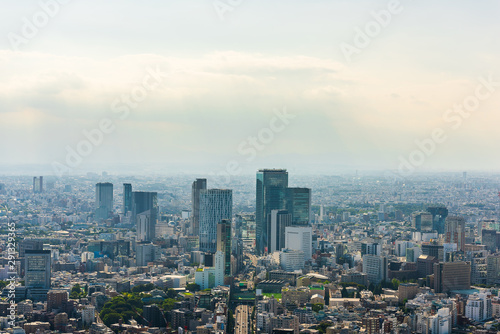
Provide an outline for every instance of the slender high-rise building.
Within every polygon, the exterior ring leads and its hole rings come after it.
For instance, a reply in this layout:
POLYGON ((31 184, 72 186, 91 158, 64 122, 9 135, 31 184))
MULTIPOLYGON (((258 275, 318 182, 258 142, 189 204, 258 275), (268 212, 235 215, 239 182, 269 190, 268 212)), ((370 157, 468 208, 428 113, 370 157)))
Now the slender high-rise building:
POLYGON ((200 226, 200 192, 207 189, 207 179, 196 179, 192 185, 192 194, 191 198, 192 202, 191 230, 192 235, 199 236, 200 226))
POLYGON ((33 180, 33 193, 37 194, 38 193, 42 193, 43 191, 43 176, 39 176, 41 177, 34 177, 33 180))
POLYGON ((152 242, 155 237, 155 232, 156 224, 152 220, 151 210, 148 210, 137 215, 137 223, 136 227, 137 235, 137 241, 142 242, 152 242))
POLYGON ((123 214, 124 216, 127 215, 127 212, 132 211, 132 185, 128 183, 124 183, 123 186, 123 214))
POLYGON ((107 219, 112 216, 113 212, 113 183, 96 183, 96 190, 95 213, 95 219, 107 219))
POLYGON ((225 220, 232 220, 232 190, 216 189, 200 190, 200 225, 199 242, 201 251, 211 252, 215 252, 217 248, 217 224, 225 220))
POLYGON ((224 256, 224 276, 231 276, 231 241, 232 237, 231 228, 232 221, 228 219, 224 219, 219 223, 217 225, 217 251, 223 252, 224 256))
POLYGON ((286 208, 286 190, 288 186, 288 172, 284 169, 265 169, 257 171, 256 182, 256 248, 258 253, 261 254, 266 253, 268 249, 269 234, 268 217, 272 210, 281 210, 286 208))
POLYGON ((292 216, 293 225, 306 225, 306 226, 310 224, 311 210, 311 189, 307 188, 287 188, 286 203, 286 208, 292 216))
POLYGON ((445 223, 445 243, 456 243, 458 251, 463 251, 465 244, 465 221, 463 217, 457 216, 447 216, 445 223))
POLYGON ((139 239, 144 239, 141 241, 152 241, 155 237, 155 232, 159 211, 157 200, 157 192, 137 192, 133 191, 131 199, 132 205, 131 221, 132 225, 136 225, 139 239))
POLYGON ((268 252, 271 253, 276 251, 280 251, 281 249, 285 248, 285 235, 286 227, 292 226, 292 215, 286 210, 272 210, 268 217, 268 221, 267 223, 270 228, 268 236, 269 236, 268 245, 268 252))

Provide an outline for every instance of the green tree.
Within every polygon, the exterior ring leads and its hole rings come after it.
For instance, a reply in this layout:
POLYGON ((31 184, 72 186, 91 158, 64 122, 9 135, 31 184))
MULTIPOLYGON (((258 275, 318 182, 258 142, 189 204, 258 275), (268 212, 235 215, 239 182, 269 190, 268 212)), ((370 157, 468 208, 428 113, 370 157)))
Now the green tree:
POLYGON ((80 284, 76 283, 78 284, 75 284, 72 288, 71 292, 81 293, 81 288, 80 284))
POLYGON ((186 289, 192 292, 196 292, 201 290, 201 288, 198 284, 194 283, 193 283, 186 285, 186 289))
POLYGON ((330 322, 322 322, 315 328, 318 330, 319 334, 324 334, 326 333, 326 329, 332 325, 332 323, 330 322))
POLYGON ((230 311, 228 312, 227 327, 227 333, 230 334, 234 333, 235 323, 235 319, 232 311, 230 311))
POLYGON ((111 313, 116 313, 115 311, 110 308, 103 308, 99 314, 102 320, 106 315, 107 315, 111 313))
POLYGON ((133 318, 138 321, 140 321, 140 316, 137 314, 142 314, 142 308, 144 304, 139 293, 125 293, 127 294, 120 295, 113 298, 109 301, 105 303, 103 309, 100 313, 100 318, 104 320, 107 317, 112 319, 108 321, 115 321, 112 323, 116 323, 117 319, 116 314, 125 321, 129 320, 133 318))
POLYGON ((166 290, 167 298, 174 298, 176 297, 178 293, 174 289, 170 288, 166 290))
POLYGON ((147 292, 155 289, 155 285, 151 283, 146 284, 140 285, 139 285, 132 288, 132 292, 147 292))
POLYGON ((102 319, 105 325, 109 327, 113 324, 118 323, 120 319, 124 320, 123 319, 120 313, 109 313, 102 319))
POLYGON ((122 313, 121 314, 122 317, 124 322, 128 321, 129 320, 134 319, 136 317, 136 313, 135 312, 130 310, 131 311, 126 311, 122 313))
POLYGON ((347 290, 345 286, 344 286, 341 292, 341 297, 344 298, 348 298, 348 294, 349 295, 347 290))
POLYGON ((324 307, 323 304, 319 303, 315 304, 313 304, 312 307, 313 311, 317 313, 318 312, 322 310, 323 310, 324 307))
POLYGON ((174 303, 175 305, 176 300, 171 298, 168 298, 164 300, 161 306, 166 311, 171 311, 174 307, 174 303))
POLYGON ((86 296, 86 291, 82 290, 80 285, 77 282, 72 288, 70 294, 70 298, 73 299, 77 299, 82 298, 86 296))
POLYGON ((404 314, 407 314, 408 312, 408 308, 407 310, 406 303, 409 301, 405 298, 403 301, 401 308, 404 314))

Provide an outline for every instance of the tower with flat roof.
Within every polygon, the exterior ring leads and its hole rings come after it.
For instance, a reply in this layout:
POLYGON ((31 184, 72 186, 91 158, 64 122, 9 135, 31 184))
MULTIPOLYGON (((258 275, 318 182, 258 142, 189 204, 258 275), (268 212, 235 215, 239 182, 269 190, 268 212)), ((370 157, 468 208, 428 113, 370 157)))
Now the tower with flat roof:
POLYGON ((257 172, 256 179, 256 248, 258 253, 262 254, 268 251, 269 245, 269 237, 270 227, 267 219, 272 210, 281 210, 286 208, 286 197, 288 185, 288 173, 286 169, 262 169, 257 172))

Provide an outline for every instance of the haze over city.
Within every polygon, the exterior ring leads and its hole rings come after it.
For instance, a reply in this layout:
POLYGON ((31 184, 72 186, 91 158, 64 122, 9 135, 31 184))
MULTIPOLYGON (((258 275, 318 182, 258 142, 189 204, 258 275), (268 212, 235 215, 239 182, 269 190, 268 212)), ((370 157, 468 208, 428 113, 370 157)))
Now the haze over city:
POLYGON ((500 157, 498 153, 500 89, 500 1, 429 0, 289 0, 285 1, 243 0, 3 0, 0 17, 0 334, 500 334, 500 157))
POLYGON ((169 173, 223 169, 229 160, 238 160, 246 174, 253 173, 259 167, 273 165, 287 166, 301 172, 335 173, 347 170, 395 170, 419 146, 415 143, 429 138, 435 128, 443 129, 445 138, 416 170, 421 171, 446 170, 497 170, 500 166, 500 159, 494 153, 499 138, 497 132, 500 71, 500 50, 492 35, 500 29, 498 20, 499 4, 494 1, 482 2, 480 6, 466 1, 443 1, 436 3, 400 1, 387 19, 380 13, 388 11, 388 3, 377 1, 289 1, 282 3, 259 1, 241 1, 235 6, 217 7, 217 1, 157 2, 147 5, 134 1, 71 1, 60 5, 46 24, 34 25, 33 17, 43 9, 35 1, 8 2, 2 16, 0 50, 1 93, 0 98, 1 165, 4 172, 14 172, 22 165, 36 165, 35 170, 51 171, 53 162, 65 163, 68 150, 86 138, 82 132, 97 128, 104 117, 114 122, 113 129, 71 173, 107 170, 120 172, 124 164, 133 165, 136 172, 148 165, 169 173), (158 84, 136 103, 124 119, 116 111, 122 101, 148 74, 148 70, 162 72, 158 84), (254 145, 247 141, 269 125, 275 111, 285 109, 295 118, 267 142, 254 145), (474 93, 483 80, 491 82, 491 95, 470 112, 460 113, 452 109, 474 93), (255 158, 241 152, 250 147, 258 148, 255 158), (366 42, 358 34, 372 28, 366 42), (377 17, 383 23, 373 29, 377 17))

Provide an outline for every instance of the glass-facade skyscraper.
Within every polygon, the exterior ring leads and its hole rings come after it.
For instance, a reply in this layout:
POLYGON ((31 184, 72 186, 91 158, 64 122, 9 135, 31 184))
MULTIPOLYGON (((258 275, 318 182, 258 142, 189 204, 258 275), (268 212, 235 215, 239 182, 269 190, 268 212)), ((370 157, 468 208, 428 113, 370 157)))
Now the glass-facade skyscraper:
POLYGON ((286 190, 288 186, 288 172, 284 169, 264 169, 257 172, 256 183, 256 245, 257 253, 262 254, 268 251, 268 244, 270 227, 268 223, 268 215, 270 215, 272 210, 278 210, 285 209, 286 205, 286 190))
POLYGON ((200 192, 207 189, 207 179, 196 179, 192 185, 192 194, 191 198, 192 204, 191 229, 191 233, 195 236, 199 236, 200 226, 200 192))
POLYGON ((132 185, 128 183, 124 183, 123 186, 123 215, 125 215, 128 213, 126 212, 132 211, 132 185))
POLYGON ((224 256, 224 276, 231 276, 231 249, 232 251, 231 245, 232 235, 231 231, 232 221, 229 219, 225 219, 217 224, 217 251, 223 252, 224 256))
POLYGON ((38 193, 43 193, 43 176, 39 176, 41 177, 34 177, 33 180, 33 193, 37 194, 38 193))
POLYGON ((232 220, 232 190, 219 189, 200 190, 200 232, 199 237, 200 251, 215 253, 217 249, 217 225, 224 220, 232 220))
POLYGON ((96 194, 95 209, 95 213, 96 219, 107 219, 112 216, 113 212, 113 183, 96 183, 96 194))
POLYGON ((310 224, 311 208, 311 189, 307 188, 287 188, 286 204, 286 208, 289 213, 292 214, 292 221, 293 225, 302 225, 307 226, 310 224))
POLYGON ((427 211, 432 214, 433 224, 433 230, 437 231, 440 235, 445 233, 445 225, 446 219, 448 215, 448 209, 445 207, 437 206, 433 206, 435 207, 431 207, 427 208, 427 211))
POLYGON ((157 192, 132 192, 132 208, 131 221, 132 225, 136 225, 138 228, 138 233, 140 238, 144 239, 144 241, 152 241, 155 237, 155 231, 159 210, 157 200, 157 192), (141 220, 141 226, 137 226, 139 219, 141 220))

